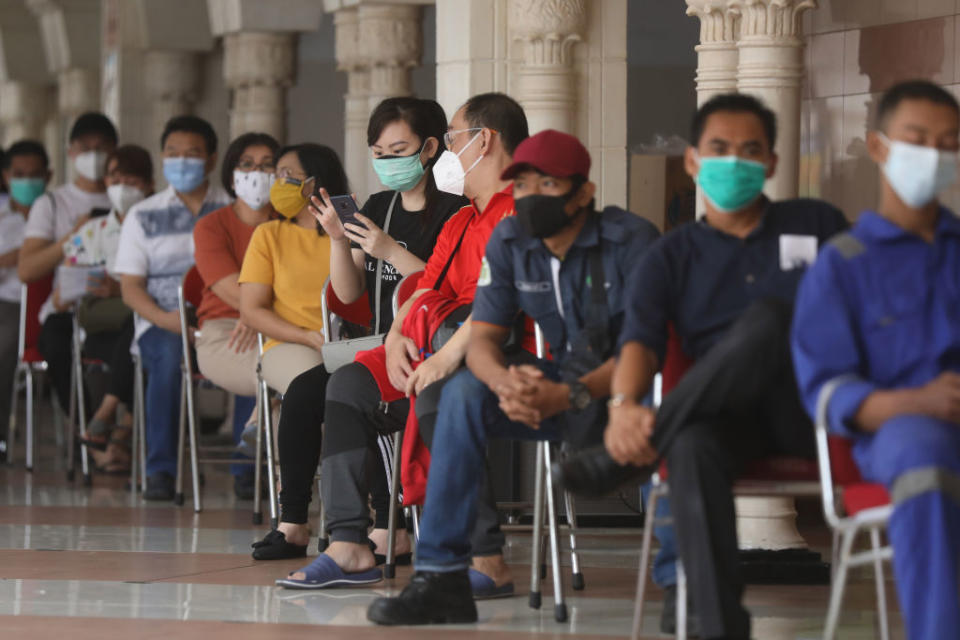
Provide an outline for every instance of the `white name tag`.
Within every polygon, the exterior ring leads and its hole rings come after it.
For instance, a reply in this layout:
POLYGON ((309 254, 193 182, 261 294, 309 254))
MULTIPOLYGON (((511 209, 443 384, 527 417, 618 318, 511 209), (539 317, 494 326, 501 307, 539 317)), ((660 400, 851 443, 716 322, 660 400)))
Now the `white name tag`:
POLYGON ((780 267, 784 271, 807 267, 815 261, 818 248, 818 241, 815 236, 787 234, 779 236, 780 244, 780 267))

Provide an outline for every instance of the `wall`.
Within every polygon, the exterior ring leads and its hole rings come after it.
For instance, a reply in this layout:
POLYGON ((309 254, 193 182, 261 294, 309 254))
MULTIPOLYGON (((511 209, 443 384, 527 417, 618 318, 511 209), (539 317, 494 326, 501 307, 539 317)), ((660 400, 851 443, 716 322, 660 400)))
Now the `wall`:
MULTIPOLYGON (((960 66, 958 44, 960 37, 960 0, 820 0, 820 8, 805 15, 808 72, 803 101, 801 151, 801 194, 819 197, 838 205, 850 219, 877 203, 879 184, 878 169, 866 155, 865 136, 871 124, 880 94, 896 83, 910 78, 926 78, 947 86, 954 94, 960 96, 960 66)), ((959 185, 944 196, 943 201, 954 209, 960 204, 959 185)))

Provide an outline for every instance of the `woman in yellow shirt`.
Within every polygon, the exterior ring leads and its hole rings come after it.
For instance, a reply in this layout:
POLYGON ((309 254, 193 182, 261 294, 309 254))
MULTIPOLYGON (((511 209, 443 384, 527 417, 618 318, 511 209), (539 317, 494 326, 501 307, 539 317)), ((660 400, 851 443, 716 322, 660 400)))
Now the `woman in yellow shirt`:
POLYGON ((301 144, 282 148, 277 155, 276 178, 270 192, 270 200, 275 210, 285 218, 258 225, 252 237, 240 272, 240 311, 243 322, 268 337, 261 363, 262 375, 269 386, 282 393, 297 375, 322 363, 321 347, 324 342, 320 292, 329 273, 330 257, 330 240, 308 209, 308 201, 318 183, 330 193, 349 194, 348 181, 338 156, 330 147, 314 144, 301 144))

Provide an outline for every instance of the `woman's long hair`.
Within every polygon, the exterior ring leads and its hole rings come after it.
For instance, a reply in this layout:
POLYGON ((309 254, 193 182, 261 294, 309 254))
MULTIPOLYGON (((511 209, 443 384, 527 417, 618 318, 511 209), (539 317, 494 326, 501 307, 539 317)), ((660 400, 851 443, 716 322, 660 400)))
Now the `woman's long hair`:
POLYGON ((440 194, 435 182, 432 169, 444 148, 443 138, 448 126, 444 110, 436 101, 411 97, 396 97, 383 100, 373 111, 369 120, 367 132, 367 145, 371 146, 376 143, 385 128, 393 122, 404 121, 420 140, 422 146, 429 137, 437 140, 437 149, 424 166, 427 176, 425 191, 426 204, 424 213, 420 219, 424 226, 428 225, 440 198, 440 194))
MULTIPOLYGON (((313 143, 303 143, 296 145, 289 145, 282 148, 275 154, 278 160, 288 153, 295 152, 306 175, 315 179, 314 186, 314 191, 321 187, 325 188, 331 196, 349 194, 350 192, 349 184, 345 171, 337 154, 334 150, 327 146, 313 143)), ((320 235, 324 236, 325 232, 318 221, 317 230, 320 235)))

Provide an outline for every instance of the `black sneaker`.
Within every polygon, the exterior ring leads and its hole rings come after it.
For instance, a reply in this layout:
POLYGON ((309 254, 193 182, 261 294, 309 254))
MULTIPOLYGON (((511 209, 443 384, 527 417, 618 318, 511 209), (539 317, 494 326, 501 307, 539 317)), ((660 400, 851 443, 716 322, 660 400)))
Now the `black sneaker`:
MULTIPOLYGON (((660 629, 662 633, 675 636, 677 628, 677 585, 671 585, 664 588, 664 593, 663 608, 660 620, 660 629)), ((693 610, 691 601, 688 593, 687 618, 687 636, 692 638, 700 636, 700 628, 699 617, 693 610)))
POLYGON ((413 625, 438 624, 475 623, 478 617, 468 576, 466 569, 459 571, 446 573, 416 572, 399 596, 388 598, 377 598, 368 608, 367 617, 369 621, 382 625, 413 625))
POLYGON ((612 459, 602 444, 582 451, 560 462, 554 463, 552 471, 554 481, 566 490, 579 495, 595 497, 607 495, 626 483, 637 484, 644 484, 656 469, 652 466, 638 467, 631 465, 621 466, 612 459))
POLYGON ((151 501, 173 501, 175 493, 175 482, 173 476, 165 472, 160 472, 147 477, 146 487, 143 493, 143 499, 151 501))

